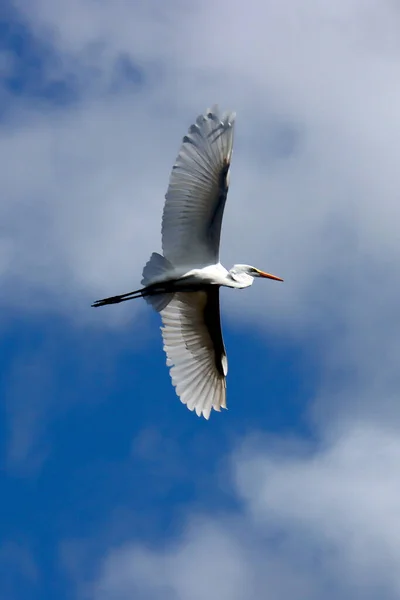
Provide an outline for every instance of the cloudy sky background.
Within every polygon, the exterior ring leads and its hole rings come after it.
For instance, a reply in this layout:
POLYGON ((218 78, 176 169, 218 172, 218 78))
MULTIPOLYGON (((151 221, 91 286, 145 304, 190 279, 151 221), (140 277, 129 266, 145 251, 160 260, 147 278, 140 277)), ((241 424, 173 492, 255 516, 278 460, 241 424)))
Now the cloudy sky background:
POLYGON ((1 169, 0 304, 2 500, 0 523, 0 587, 8 599, 169 600, 244 600, 261 597, 278 600, 398 599, 400 592, 400 408, 399 229, 400 197, 400 8, 390 0, 225 1, 95 0, 5 0, 0 8, 0 161, 1 169), (222 293, 224 329, 229 360, 228 412, 213 414, 208 424, 185 409, 174 396, 161 347, 158 318, 140 303, 94 311, 89 306, 94 299, 135 288, 151 251, 160 249, 160 224, 163 196, 181 138, 196 115, 215 102, 238 113, 230 192, 224 221, 221 259, 228 268, 235 262, 247 262, 286 278, 283 285, 259 282, 249 291, 222 293))

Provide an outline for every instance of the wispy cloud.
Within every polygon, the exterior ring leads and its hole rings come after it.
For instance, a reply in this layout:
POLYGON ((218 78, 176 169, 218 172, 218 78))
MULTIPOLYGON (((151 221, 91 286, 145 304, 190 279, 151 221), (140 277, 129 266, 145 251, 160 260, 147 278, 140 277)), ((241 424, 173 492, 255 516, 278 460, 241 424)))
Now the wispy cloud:
POLYGON ((238 513, 228 513, 220 506, 205 515, 191 514, 182 534, 157 549, 133 543, 109 551, 100 567, 98 577, 91 589, 90 597, 99 600, 124 600, 131 597, 184 599, 189 597, 199 599, 244 599, 268 594, 271 600, 298 598, 335 600, 360 596, 370 599, 393 600, 398 597, 400 586, 400 553, 397 498, 400 491, 397 470, 400 453, 400 439, 393 430, 359 425, 313 450, 299 446, 293 452, 293 444, 280 442, 278 449, 272 441, 249 441, 234 458, 235 493, 242 502, 242 510, 238 513))
MULTIPOLYGON (((142 265, 151 249, 159 247, 159 220, 168 174, 184 130, 196 114, 215 99, 238 110, 237 138, 231 189, 223 235, 223 256, 228 263, 241 256, 283 274, 288 282, 283 291, 270 290, 270 305, 281 329, 289 319, 305 324, 325 322, 328 310, 338 317, 338 289, 354 294, 353 276, 368 266, 372 254, 378 264, 392 264, 399 252, 396 223, 398 178, 396 164, 399 141, 395 124, 400 91, 396 84, 395 67, 399 49, 394 35, 397 12, 389 3, 341 2, 334 11, 312 0, 295 11, 290 3, 254 3, 244 12, 240 3, 211 5, 206 2, 186 6, 172 3, 166 12, 150 3, 145 10, 122 1, 114 4, 76 2, 66 15, 62 2, 40 1, 16 4, 36 36, 45 37, 59 60, 59 73, 72 72, 81 82, 78 104, 58 110, 27 109, 20 117, 23 122, 3 136, 2 160, 8 175, 4 184, 8 230, 4 270, 13 285, 29 286, 38 303, 43 286, 53 295, 61 288, 64 296, 82 292, 88 299, 112 289, 122 288, 130 276, 139 278, 142 265), (132 88, 126 75, 126 86, 109 87, 123 58, 140 74, 138 87, 132 88), (277 145, 277 136, 289 140, 289 149, 272 156, 268 149, 277 145), (20 174, 15 164, 31 166, 20 174)), ((258 310, 262 307, 262 295, 256 292, 247 300, 258 310)), ((244 299, 238 295, 229 302, 238 310, 244 299)), ((56 294, 61 310, 68 308, 56 294)))
POLYGON ((46 443, 43 438, 50 414, 50 407, 53 394, 53 378, 48 366, 48 357, 45 357, 41 351, 35 352, 25 351, 14 361, 9 370, 8 377, 4 384, 4 394, 6 411, 7 431, 6 444, 7 442, 6 459, 7 468, 24 475, 35 473, 47 455, 46 443))

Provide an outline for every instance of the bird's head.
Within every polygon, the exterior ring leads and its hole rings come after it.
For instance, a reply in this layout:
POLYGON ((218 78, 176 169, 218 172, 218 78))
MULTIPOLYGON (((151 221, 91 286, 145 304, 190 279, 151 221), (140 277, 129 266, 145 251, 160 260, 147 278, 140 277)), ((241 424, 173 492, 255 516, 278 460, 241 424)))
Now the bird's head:
POLYGON ((271 279, 278 281, 283 281, 283 279, 271 274, 267 273, 256 268, 250 265, 242 264, 236 264, 230 271, 232 278, 239 283, 250 285, 252 284, 254 278, 258 277, 271 279))

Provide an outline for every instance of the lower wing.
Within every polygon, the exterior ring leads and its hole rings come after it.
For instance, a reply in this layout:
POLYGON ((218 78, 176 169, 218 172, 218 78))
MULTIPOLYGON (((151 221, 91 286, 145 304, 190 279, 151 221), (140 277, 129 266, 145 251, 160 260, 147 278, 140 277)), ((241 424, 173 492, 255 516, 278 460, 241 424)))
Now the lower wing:
POLYGON ((209 286, 208 290, 193 292, 177 292, 166 308, 161 311, 161 315, 163 323, 162 333, 167 360, 173 384, 180 399, 191 411, 195 410, 198 416, 202 415, 208 420, 212 409, 219 411, 226 406, 226 384, 227 362, 222 336, 220 320, 219 303, 219 286, 209 286))

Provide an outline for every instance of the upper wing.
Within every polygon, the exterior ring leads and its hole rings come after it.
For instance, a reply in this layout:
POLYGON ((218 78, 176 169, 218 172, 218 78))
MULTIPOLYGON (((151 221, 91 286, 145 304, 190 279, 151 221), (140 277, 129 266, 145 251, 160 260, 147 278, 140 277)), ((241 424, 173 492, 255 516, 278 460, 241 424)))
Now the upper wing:
POLYGON ((229 185, 229 170, 232 152, 235 113, 220 114, 216 106, 204 115, 199 116, 184 138, 180 151, 170 177, 162 219, 162 244, 164 256, 175 266, 185 266, 214 264, 219 262, 219 246, 222 218, 229 185))
POLYGON ((226 408, 226 386, 227 360, 221 330, 219 304, 219 286, 210 286, 206 291, 186 293, 181 292, 177 293, 167 307, 161 311, 161 315, 163 323, 162 332, 165 350, 173 384, 180 399, 191 410, 195 410, 198 416, 202 414, 208 420, 212 407, 219 412, 221 408, 226 408))

